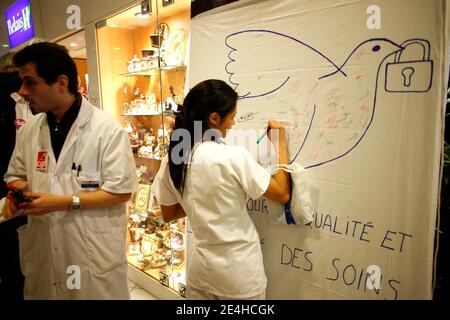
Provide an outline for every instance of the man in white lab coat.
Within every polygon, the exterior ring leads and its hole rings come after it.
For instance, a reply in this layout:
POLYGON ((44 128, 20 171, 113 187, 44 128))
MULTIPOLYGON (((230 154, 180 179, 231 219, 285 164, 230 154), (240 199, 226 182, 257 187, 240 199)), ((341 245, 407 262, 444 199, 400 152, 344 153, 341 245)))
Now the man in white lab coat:
POLYGON ((28 216, 28 224, 18 229, 19 236, 21 268, 25 278, 25 299, 128 299, 127 266, 125 245, 126 233, 126 220, 125 203, 138 186, 134 161, 127 135, 118 122, 92 105, 77 93, 77 73, 75 65, 64 47, 50 43, 37 43, 23 49, 14 56, 14 62, 18 67, 23 84, 19 92, 39 114, 28 121, 20 131, 9 167, 4 180, 24 192, 24 196, 32 199, 23 210, 18 210, 12 201, 7 200, 3 212, 6 217, 22 212, 28 216))

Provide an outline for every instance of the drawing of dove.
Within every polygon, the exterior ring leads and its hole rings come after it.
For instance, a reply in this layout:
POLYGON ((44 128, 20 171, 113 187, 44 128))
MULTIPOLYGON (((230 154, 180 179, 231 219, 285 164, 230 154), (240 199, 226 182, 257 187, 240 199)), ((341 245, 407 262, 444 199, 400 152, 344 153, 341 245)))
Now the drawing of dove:
POLYGON ((229 81, 235 88, 241 99, 263 99, 256 104, 258 114, 263 120, 285 114, 285 118, 290 124, 288 128, 290 139, 289 145, 291 162, 296 161, 306 168, 316 167, 343 157, 354 149, 363 138, 372 123, 377 102, 378 80, 383 62, 394 53, 401 51, 403 47, 386 38, 377 38, 364 41, 354 48, 343 63, 339 66, 324 54, 314 47, 288 35, 268 30, 245 30, 228 35, 225 40, 226 46, 230 49, 228 55, 229 61, 225 66, 225 70, 229 75, 229 81))

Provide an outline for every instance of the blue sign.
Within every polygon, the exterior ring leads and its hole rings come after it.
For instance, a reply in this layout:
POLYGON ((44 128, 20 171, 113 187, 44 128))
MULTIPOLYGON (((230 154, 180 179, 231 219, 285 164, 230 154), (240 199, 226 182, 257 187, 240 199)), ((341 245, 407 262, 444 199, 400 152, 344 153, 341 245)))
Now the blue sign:
POLYGON ((5 11, 5 20, 9 38, 10 48, 13 48, 34 37, 35 33, 34 30, 34 26, 32 16, 30 0, 18 0, 10 7, 5 11))

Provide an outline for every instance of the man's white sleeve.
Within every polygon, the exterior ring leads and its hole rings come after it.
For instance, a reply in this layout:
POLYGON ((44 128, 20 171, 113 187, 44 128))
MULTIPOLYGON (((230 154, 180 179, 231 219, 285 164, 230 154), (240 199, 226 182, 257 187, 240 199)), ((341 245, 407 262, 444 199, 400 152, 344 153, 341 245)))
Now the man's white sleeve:
POLYGON ((102 170, 103 185, 101 189, 108 192, 116 194, 122 194, 136 192, 138 185, 138 181, 134 158, 132 152, 127 133, 121 128, 115 131, 107 142, 105 150, 103 151, 102 170))

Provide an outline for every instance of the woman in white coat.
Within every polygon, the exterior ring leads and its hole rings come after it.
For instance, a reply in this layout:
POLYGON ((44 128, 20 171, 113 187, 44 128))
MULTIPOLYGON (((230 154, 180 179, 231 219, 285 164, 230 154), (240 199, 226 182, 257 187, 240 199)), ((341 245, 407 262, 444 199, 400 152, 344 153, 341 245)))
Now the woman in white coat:
MULTIPOLYGON (((168 157, 164 159, 152 186, 153 193, 160 201, 164 220, 168 221, 187 216, 195 239, 195 244, 190 265, 187 271, 187 299, 265 299, 265 292, 267 283, 258 233, 246 210, 247 197, 254 199, 264 196, 284 204, 290 199, 290 182, 288 174, 280 170, 273 177, 258 164, 244 147, 226 145, 222 139, 234 123, 234 118, 236 114, 237 94, 229 85, 220 80, 206 80, 196 85, 185 98, 182 113, 177 116, 171 138, 168 157), (208 133, 212 133, 216 139, 207 139, 208 133), (202 132, 195 132, 199 127, 202 132)), ((271 120, 268 125, 270 139, 272 132, 279 131, 279 141, 275 145, 280 163, 286 164, 288 160, 284 128, 275 121, 271 120)))
MULTIPOLYGON (((21 50, 14 57, 23 84, 19 92, 39 114, 28 121, 19 132, 18 140, 4 181, 24 191, 24 195, 32 199, 22 212, 28 216, 28 224, 19 229, 20 261, 25 280, 24 294, 26 299, 128 299, 127 266, 125 245, 126 231, 126 218, 125 203, 137 187, 137 180, 132 153, 127 134, 117 121, 88 102, 77 93, 77 78, 76 67, 64 47, 49 43, 37 43, 21 50)), ((16 207, 7 199, 4 212, 6 217, 16 214, 16 207)))

